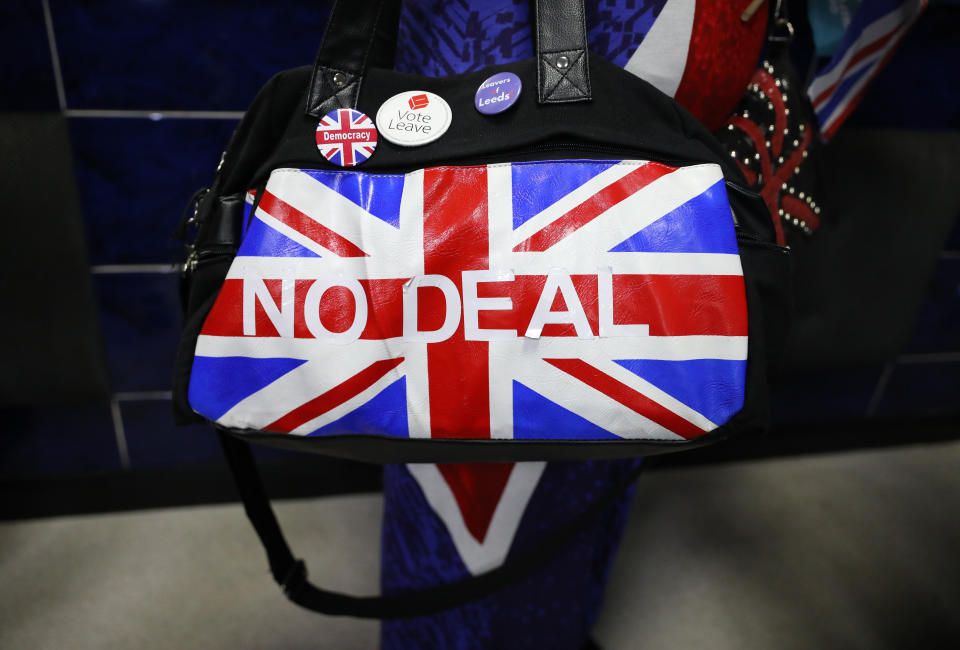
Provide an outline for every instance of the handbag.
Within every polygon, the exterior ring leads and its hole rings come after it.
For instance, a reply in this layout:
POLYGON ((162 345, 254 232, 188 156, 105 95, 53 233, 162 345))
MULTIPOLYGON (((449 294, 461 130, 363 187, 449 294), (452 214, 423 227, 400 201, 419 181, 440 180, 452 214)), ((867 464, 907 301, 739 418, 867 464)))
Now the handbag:
POLYGON ((587 52, 583 0, 536 0, 535 58, 438 79, 393 72, 399 1, 336 2, 314 65, 281 72, 261 90, 230 141, 211 187, 198 198, 191 222, 196 231, 183 276, 184 331, 175 368, 174 401, 178 422, 208 421, 219 431, 249 514, 268 551, 272 573, 291 599, 319 612, 381 617, 427 614, 490 592, 540 562, 616 498, 616 489, 528 554, 482 575, 412 596, 359 599, 314 588, 284 542, 258 479, 247 441, 371 462, 456 462, 608 459, 681 451, 765 428, 768 416, 767 368, 779 349, 786 321, 788 249, 776 244, 769 211, 718 141, 677 103, 644 81, 587 52))

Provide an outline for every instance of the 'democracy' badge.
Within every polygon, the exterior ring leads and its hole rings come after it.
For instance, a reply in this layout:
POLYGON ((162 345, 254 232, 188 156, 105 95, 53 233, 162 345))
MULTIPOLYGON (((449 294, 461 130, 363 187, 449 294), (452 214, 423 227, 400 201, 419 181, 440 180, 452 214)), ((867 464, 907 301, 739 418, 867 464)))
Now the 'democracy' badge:
POLYGON ((376 126, 385 139, 395 144, 403 146, 420 146, 431 142, 442 136, 449 127, 452 120, 452 112, 446 101, 438 95, 426 91, 416 90, 405 92, 395 95, 382 104, 376 115, 376 126))
POLYGON ((519 77, 513 73, 505 72, 496 74, 486 79, 478 89, 475 95, 475 107, 479 112, 489 115, 500 113, 511 107, 516 101, 520 94, 522 87, 522 83, 519 77))
POLYGON ((316 143, 322 155, 333 164, 343 167, 351 167, 361 164, 373 154, 377 145, 378 135, 373 121, 365 114, 357 110, 341 108, 326 114, 318 124, 316 132, 316 143))

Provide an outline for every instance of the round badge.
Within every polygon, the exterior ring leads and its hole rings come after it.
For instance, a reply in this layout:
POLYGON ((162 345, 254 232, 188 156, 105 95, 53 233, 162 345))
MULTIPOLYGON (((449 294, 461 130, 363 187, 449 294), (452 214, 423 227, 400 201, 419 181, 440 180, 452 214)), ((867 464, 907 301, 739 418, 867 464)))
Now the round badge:
POLYGON ((511 107, 516 101, 521 93, 522 83, 518 76, 509 72, 502 72, 494 75, 486 79, 478 89, 475 95, 475 107, 479 112, 489 115, 500 113, 511 107))
POLYGON ((437 94, 421 90, 414 90, 395 95, 382 104, 377 113, 376 124, 381 135, 388 141, 401 146, 420 146, 431 142, 441 137, 448 129, 452 120, 452 112, 446 101, 437 94))
POLYGON ((351 167, 361 164, 373 154, 377 146, 378 134, 373 121, 365 114, 357 110, 341 108, 330 112, 321 119, 316 129, 316 143, 322 155, 333 164, 343 167, 351 167))

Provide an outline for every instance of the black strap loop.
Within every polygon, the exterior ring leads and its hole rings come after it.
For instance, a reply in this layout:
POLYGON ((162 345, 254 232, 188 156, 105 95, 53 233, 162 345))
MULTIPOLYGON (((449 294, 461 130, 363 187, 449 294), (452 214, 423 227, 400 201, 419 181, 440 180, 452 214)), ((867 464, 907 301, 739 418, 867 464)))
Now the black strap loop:
POLYGON ((310 610, 329 615, 345 615, 363 618, 388 619, 430 615, 489 595, 530 573, 559 552, 599 515, 613 505, 641 474, 639 465, 628 474, 624 480, 537 545, 518 553, 512 554, 503 565, 486 573, 426 589, 385 596, 358 597, 324 590, 308 582, 306 566, 292 555, 271 507, 248 442, 220 430, 220 440, 248 515, 266 551, 272 575, 290 600, 310 610))
MULTIPOLYGON (((334 4, 317 56, 307 97, 306 113, 318 119, 336 108, 356 108, 365 74, 371 67, 392 68, 396 48, 401 0, 337 0, 334 4)), ((585 13, 583 0, 533 0, 536 35, 536 57, 538 61, 538 100, 540 104, 588 101, 592 98, 590 84, 585 13)))

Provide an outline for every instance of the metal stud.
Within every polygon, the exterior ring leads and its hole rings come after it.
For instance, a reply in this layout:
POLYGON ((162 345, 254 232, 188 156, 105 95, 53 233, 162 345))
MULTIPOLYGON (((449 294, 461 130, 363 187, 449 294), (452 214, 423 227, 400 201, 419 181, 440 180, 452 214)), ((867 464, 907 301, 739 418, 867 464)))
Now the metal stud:
POLYGON ((792 220, 792 224, 795 226, 799 225, 799 219, 798 219, 794 217, 792 220))
POLYGON ((776 79, 775 82, 776 87, 780 88, 782 84, 781 83, 780 79, 776 79))
POLYGON ((332 78, 332 82, 336 87, 341 88, 346 84, 347 78, 345 74, 341 72, 335 72, 332 78))
POLYGON ((794 139, 793 141, 793 145, 795 148, 800 146, 800 142, 798 139, 794 139))
POLYGON ((736 158, 736 152, 732 150, 731 149, 730 154, 731 158, 736 158))
POLYGON ((821 211, 820 207, 815 207, 814 210, 815 214, 819 215, 821 212, 821 211))
POLYGON ((765 143, 766 148, 771 148, 772 144, 770 140, 766 140, 765 143))
POLYGON ((793 187, 789 187, 788 190, 789 194, 793 195, 795 192, 795 188, 793 187))
POLYGON ((806 127, 806 125, 802 123, 798 126, 799 131, 804 132, 806 127))
POLYGON ((564 55, 562 55, 556 59, 555 65, 558 70, 565 70, 570 66, 570 61, 568 57, 564 55))
POLYGON ((762 99, 766 99, 766 94, 762 91, 760 91, 759 94, 759 99, 764 100, 762 99))
POLYGON ((775 130, 775 126, 772 124, 768 126, 768 131, 769 133, 773 133, 775 130))
POLYGON ((772 102, 768 102, 767 105, 768 110, 773 110, 774 108, 774 106, 772 102))
POLYGON ((790 113, 789 107, 784 109, 784 114, 788 116, 790 113))
POLYGON ((743 159, 744 165, 749 166, 750 164, 751 160, 749 157, 743 159))
POLYGON ((787 183, 784 182, 781 187, 782 190, 786 190, 788 186, 787 183))
POLYGON ((749 112, 748 110, 744 110, 742 114, 742 117, 745 119, 749 119, 749 112))
POLYGON ((807 158, 808 154, 808 151, 804 150, 802 153, 802 157, 804 158, 807 158))
POLYGON ((805 193, 801 191, 798 195, 798 198, 802 199, 805 197, 805 193))
POLYGON ((728 124, 728 128, 727 126, 728 131, 732 131, 735 130, 735 126, 732 124, 728 124))
POLYGON ((785 161, 784 157, 783 156, 779 156, 781 157, 778 157, 778 164, 782 165, 785 161))
POLYGON ((795 174, 799 174, 800 172, 800 168, 798 165, 796 168, 795 166, 793 173, 795 174))
POLYGON ((759 161, 761 157, 759 153, 755 153, 754 155, 754 159, 759 161))
POLYGON ((783 217, 785 213, 784 209, 780 208, 778 212, 779 212, 779 216, 783 217))

